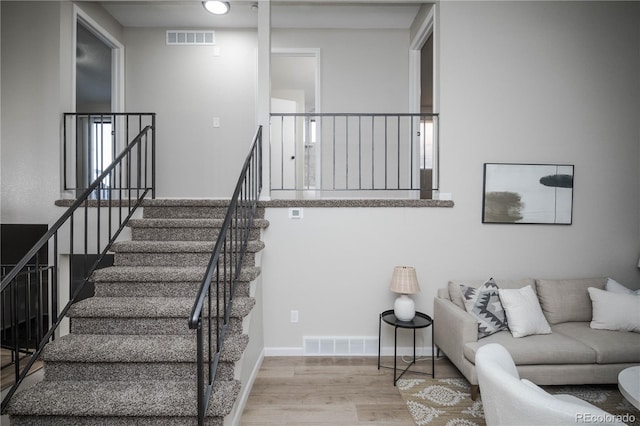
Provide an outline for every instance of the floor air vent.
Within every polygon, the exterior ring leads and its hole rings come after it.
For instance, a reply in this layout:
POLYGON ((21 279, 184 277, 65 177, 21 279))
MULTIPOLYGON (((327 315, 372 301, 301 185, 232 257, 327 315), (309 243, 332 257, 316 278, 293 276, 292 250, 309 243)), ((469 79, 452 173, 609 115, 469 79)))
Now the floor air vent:
POLYGON ((311 336, 303 336, 303 355, 310 355, 339 356, 353 356, 357 355, 366 356, 373 356, 378 354, 378 337, 333 337, 323 336, 319 337, 311 336))
POLYGON ((166 32, 166 41, 167 45, 215 45, 215 31, 177 31, 171 30, 166 32))

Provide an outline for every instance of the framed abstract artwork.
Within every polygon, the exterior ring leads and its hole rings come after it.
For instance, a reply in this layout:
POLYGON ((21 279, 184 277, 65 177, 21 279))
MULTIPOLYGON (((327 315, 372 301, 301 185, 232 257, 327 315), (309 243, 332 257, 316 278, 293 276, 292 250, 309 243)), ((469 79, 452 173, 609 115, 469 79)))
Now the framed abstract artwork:
POLYGON ((484 163, 484 176, 482 218, 482 223, 513 224, 557 224, 570 225, 572 221, 574 165, 547 164, 484 163))

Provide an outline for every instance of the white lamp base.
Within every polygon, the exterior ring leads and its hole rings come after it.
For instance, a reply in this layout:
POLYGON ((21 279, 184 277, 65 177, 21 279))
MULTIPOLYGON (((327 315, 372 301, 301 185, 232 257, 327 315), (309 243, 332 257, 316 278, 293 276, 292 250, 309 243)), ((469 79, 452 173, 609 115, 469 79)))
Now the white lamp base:
POLYGON ((394 305, 394 313, 397 319, 404 321, 411 321, 415 316, 415 304, 413 300, 406 294, 402 294, 395 300, 394 305))

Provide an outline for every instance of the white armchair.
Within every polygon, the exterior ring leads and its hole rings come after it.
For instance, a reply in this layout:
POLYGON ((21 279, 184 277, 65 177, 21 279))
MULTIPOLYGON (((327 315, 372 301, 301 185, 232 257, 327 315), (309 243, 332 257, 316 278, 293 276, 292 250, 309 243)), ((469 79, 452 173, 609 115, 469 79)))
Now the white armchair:
POLYGON ((512 358, 508 351, 501 345, 493 343, 482 346, 476 353, 475 362, 487 426, 503 425, 508 426, 573 425, 586 424, 611 425, 624 425, 614 416, 585 401, 570 395, 554 395, 550 394, 528 380, 520 378, 512 358))

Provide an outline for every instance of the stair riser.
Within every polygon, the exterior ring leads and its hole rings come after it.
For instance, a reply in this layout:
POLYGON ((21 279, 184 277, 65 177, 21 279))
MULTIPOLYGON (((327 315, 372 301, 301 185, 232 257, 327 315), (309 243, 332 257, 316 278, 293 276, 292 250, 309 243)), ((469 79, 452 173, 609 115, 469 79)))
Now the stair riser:
MULTIPOLYGON (((219 228, 209 227, 198 227, 190 228, 186 227, 180 228, 168 228, 132 227, 132 240, 137 241, 213 241, 217 240, 219 233, 219 228)), ((261 228, 253 228, 249 234, 249 240, 256 240, 260 238, 261 228)))
MULTIPOLYGON (((195 334, 196 330, 189 329, 188 326, 187 318, 71 318, 71 333, 77 334, 126 335, 176 335, 195 334)), ((232 317, 229 322, 227 333, 229 335, 242 333, 242 319, 238 318, 232 317)))
MULTIPOLYGON (((146 206, 143 210, 143 218, 169 218, 173 219, 190 218, 201 218, 205 219, 214 218, 224 218, 229 207, 194 207, 172 206, 158 207, 146 206)), ((260 209, 257 209, 255 218, 264 218, 264 208, 260 209)))
MULTIPOLYGON (((103 381, 125 381, 158 380, 195 381, 197 367, 196 363, 98 363, 76 362, 57 362, 45 361, 45 380, 56 381, 92 381, 99 377, 103 381)), ((216 380, 234 380, 234 363, 219 362, 216 380)))
MULTIPOLYGON (((156 297, 192 297, 194 298, 202 282, 176 282, 154 283, 142 282, 114 283, 103 282, 95 284, 95 295, 99 297, 145 297, 149 295, 156 297)), ((243 281, 238 283, 236 290, 236 296, 245 297, 249 297, 250 282, 243 281)))
MULTIPOLYGON (((114 265, 119 266, 199 266, 206 267, 211 257, 211 253, 116 253, 114 257, 114 265)), ((243 261, 243 266, 255 266, 255 253, 249 252, 245 254, 243 261)), ((226 261, 228 265, 232 260, 228 253, 226 261)))

